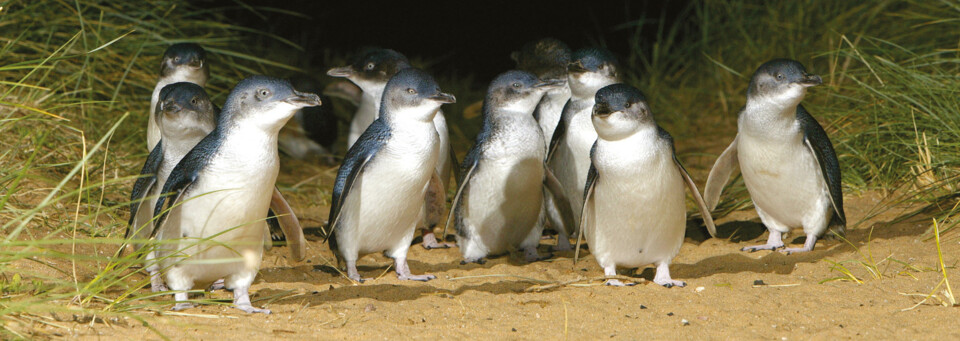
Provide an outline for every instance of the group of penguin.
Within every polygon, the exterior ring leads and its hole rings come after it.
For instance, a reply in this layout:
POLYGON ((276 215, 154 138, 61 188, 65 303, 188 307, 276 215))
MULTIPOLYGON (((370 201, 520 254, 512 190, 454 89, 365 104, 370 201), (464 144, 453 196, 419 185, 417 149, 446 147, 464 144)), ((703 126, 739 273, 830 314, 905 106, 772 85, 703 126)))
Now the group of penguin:
MULTIPOLYGON (((544 259, 537 250, 545 225, 558 232, 557 250, 571 250, 570 237, 585 241, 606 275, 616 275, 616 268, 656 265, 655 283, 669 287, 686 285, 670 276, 669 265, 681 247, 686 226, 685 186, 690 190, 710 235, 717 235, 711 214, 727 181, 739 169, 760 219, 770 232, 767 243, 742 250, 774 250, 784 247, 781 235, 801 226, 807 238, 803 247, 785 252, 810 251, 831 225, 841 235, 845 225, 838 159, 824 130, 800 103, 809 87, 821 84, 820 76, 808 74, 798 61, 779 59, 762 64, 750 80, 745 107, 739 113, 737 136, 716 162, 709 175, 703 196, 676 156, 672 135, 657 125, 647 99, 637 88, 621 83, 621 67, 612 53, 600 48, 571 49, 559 40, 548 38, 532 41, 511 55, 518 67, 497 76, 489 85, 482 106, 482 126, 474 144, 460 164, 450 146, 447 124, 440 106, 456 102, 454 95, 443 92, 430 74, 411 66, 408 59, 396 51, 380 48, 362 48, 347 66, 330 69, 327 75, 346 78, 360 89, 353 97, 358 109, 350 125, 347 150, 335 179, 325 239, 350 280, 363 282, 355 264, 362 255, 381 252, 394 260, 398 279, 428 281, 436 276, 411 274, 405 257, 419 227, 425 249, 451 247, 444 242, 450 224, 465 263, 483 263, 488 256, 520 251, 529 262, 544 259), (439 242, 434 233, 446 211, 448 180, 453 173, 457 187, 439 242)), ((252 306, 248 292, 273 234, 283 233, 294 259, 305 259, 305 242, 299 221, 275 185, 279 169, 278 144, 295 156, 328 149, 315 141, 284 141, 284 125, 302 125, 323 104, 316 88, 294 87, 289 81, 253 75, 237 83, 220 109, 213 104, 203 88, 210 74, 204 49, 197 44, 179 43, 167 48, 152 98, 147 133, 149 155, 132 190, 127 240, 144 255, 153 291, 174 290, 175 310, 193 307, 186 292, 200 285, 233 290, 235 307, 249 313, 271 311, 252 306)), ((609 278, 607 285, 624 286, 623 282, 609 278)))

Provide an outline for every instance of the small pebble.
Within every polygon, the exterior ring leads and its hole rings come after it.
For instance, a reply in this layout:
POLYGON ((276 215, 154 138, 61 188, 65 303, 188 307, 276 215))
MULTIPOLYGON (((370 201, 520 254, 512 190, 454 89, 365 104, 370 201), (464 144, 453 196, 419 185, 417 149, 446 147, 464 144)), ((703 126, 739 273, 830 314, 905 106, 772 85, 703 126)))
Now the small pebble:
POLYGON ((758 280, 760 279, 753 281, 753 285, 766 285, 766 283, 762 280, 758 280))
POLYGON ((647 309, 647 307, 643 305, 640 305, 640 309, 647 309))
POLYGON ((675 314, 673 312, 669 312, 668 314, 667 312, 667 316, 672 316, 675 314))
POLYGON ((687 326, 690 325, 689 321, 685 319, 682 319, 681 322, 683 326, 687 326))
POLYGON ((516 328, 512 328, 511 331, 513 332, 517 332, 517 329, 516 328))
POLYGON ((699 293, 700 292, 704 291, 705 289, 706 288, 702 286, 695 288, 695 291, 699 293))

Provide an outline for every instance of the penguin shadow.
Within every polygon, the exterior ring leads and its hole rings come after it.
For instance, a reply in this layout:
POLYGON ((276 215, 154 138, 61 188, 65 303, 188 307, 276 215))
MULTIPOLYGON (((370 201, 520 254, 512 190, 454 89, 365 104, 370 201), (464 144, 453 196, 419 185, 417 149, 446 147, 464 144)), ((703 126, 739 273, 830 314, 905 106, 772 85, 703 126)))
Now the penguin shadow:
MULTIPOLYGON (((427 295, 435 295, 452 299, 468 291, 478 291, 496 294, 511 294, 522 293, 526 289, 537 284, 519 280, 517 281, 500 281, 493 283, 485 283, 473 285, 462 285, 453 290, 434 287, 428 283, 423 283, 419 285, 399 284, 371 284, 347 285, 327 290, 315 291, 306 294, 283 298, 276 300, 276 304, 294 304, 301 305, 308 302, 311 306, 317 306, 321 304, 341 302, 361 297, 373 299, 379 302, 394 302, 410 301, 420 299, 427 295)), ((258 291, 257 297, 271 297, 285 294, 284 290, 264 288, 258 291)))
MULTIPOLYGON (((745 241, 755 240, 765 233, 768 229, 757 219, 747 221, 732 221, 722 224, 716 226, 717 238, 724 239, 739 243, 745 241)), ((688 219, 685 234, 685 238, 693 242, 698 245, 711 238, 707 229, 701 218, 688 219)))

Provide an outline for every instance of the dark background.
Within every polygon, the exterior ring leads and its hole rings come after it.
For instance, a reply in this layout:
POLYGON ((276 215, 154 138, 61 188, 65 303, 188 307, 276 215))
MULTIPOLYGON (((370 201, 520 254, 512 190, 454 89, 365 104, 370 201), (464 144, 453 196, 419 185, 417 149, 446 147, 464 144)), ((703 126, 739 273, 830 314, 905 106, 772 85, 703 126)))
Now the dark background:
POLYGON ((360 46, 371 45, 395 49, 411 58, 427 61, 432 72, 461 75, 474 75, 476 80, 482 83, 515 66, 508 54, 529 41, 545 37, 554 37, 566 42, 573 50, 591 46, 604 46, 622 58, 630 54, 634 46, 639 46, 641 54, 656 38, 658 24, 664 20, 668 26, 681 17, 681 12, 688 7, 690 1, 638 1, 616 0, 594 1, 451 1, 443 2, 338 0, 330 1, 291 1, 243 0, 255 10, 239 7, 234 0, 212 0, 201 3, 201 7, 234 7, 227 12, 237 23, 281 36, 302 46, 306 50, 301 67, 324 69, 335 65, 323 65, 325 55, 348 56, 360 46), (302 18, 269 10, 265 7, 300 13, 311 18, 302 18))

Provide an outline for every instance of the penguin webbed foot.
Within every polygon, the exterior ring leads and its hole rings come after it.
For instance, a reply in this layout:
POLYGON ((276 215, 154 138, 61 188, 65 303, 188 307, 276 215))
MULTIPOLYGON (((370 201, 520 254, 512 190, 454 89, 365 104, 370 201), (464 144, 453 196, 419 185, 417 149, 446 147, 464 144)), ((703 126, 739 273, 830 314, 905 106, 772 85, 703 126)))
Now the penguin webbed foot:
POLYGON ((781 248, 782 248, 786 247, 782 243, 780 244, 765 244, 761 245, 749 246, 741 248, 741 251, 752 252, 750 253, 755 252, 761 250, 769 250, 774 251, 781 248))
POLYGON ((683 281, 677 280, 668 279, 670 280, 663 281, 659 281, 655 280, 654 282, 658 284, 667 288, 678 287, 685 287, 686 285, 687 284, 683 281))
POLYGON ((253 307, 249 296, 248 287, 244 286, 236 288, 233 292, 234 296, 233 307, 247 313, 257 313, 270 314, 271 312, 269 309, 253 307))
POLYGON ((187 302, 180 302, 175 304, 171 310, 174 311, 180 311, 196 307, 196 304, 187 302))
POLYGON ((150 271, 151 285, 151 292, 157 292, 168 291, 169 289, 160 275, 158 271, 150 271))
POLYGON ((633 286, 637 284, 635 283, 625 283, 617 279, 610 279, 605 282, 605 285, 610 286, 618 287, 633 286))
POLYGON ((247 305, 234 305, 233 307, 247 313, 261 313, 269 315, 272 312, 268 309, 264 308, 258 308, 254 307, 250 304, 245 304, 247 305))
POLYGON ((407 280, 420 281, 425 282, 431 280, 436 279, 436 276, 431 274, 417 275, 408 274, 406 275, 402 275, 398 274, 398 279, 401 280, 407 280))
POLYGON ((525 258, 526 262, 533 262, 546 260, 554 257, 553 253, 548 253, 542 256, 540 255, 536 248, 532 248, 524 250, 525 258))
POLYGON ((573 250, 573 246, 567 238, 558 238, 558 240, 557 245, 551 247, 551 250, 555 252, 562 252, 571 251, 573 250))
POLYGON ((446 248, 450 248, 455 245, 447 243, 440 243, 433 232, 426 232, 427 230, 423 230, 425 231, 422 236, 422 244, 423 248, 428 250, 446 248))
POLYGON ((476 259, 467 259, 461 260, 460 265, 466 265, 472 263, 483 265, 488 261, 484 258, 478 258, 476 259))
POLYGON ((224 279, 219 279, 210 285, 207 291, 213 291, 225 289, 224 279))
POLYGON ((787 255, 793 254, 794 253, 798 253, 809 252, 813 250, 815 246, 817 239, 817 235, 807 235, 806 240, 803 247, 799 248, 786 248, 780 251, 787 255))

